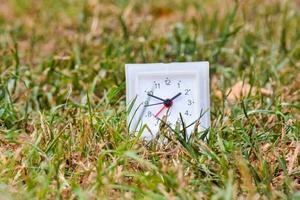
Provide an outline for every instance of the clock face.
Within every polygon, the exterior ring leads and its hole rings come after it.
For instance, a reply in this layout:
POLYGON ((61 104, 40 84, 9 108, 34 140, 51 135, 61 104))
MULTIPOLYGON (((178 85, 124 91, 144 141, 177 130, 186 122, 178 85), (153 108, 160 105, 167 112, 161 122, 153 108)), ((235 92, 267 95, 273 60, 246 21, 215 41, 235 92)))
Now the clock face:
POLYGON ((151 127, 151 132, 154 133, 158 132, 161 119, 165 116, 167 117, 167 122, 171 127, 175 127, 176 123, 180 123, 180 112, 183 118, 186 125, 193 123, 199 116, 199 111, 196 102, 199 102, 197 88, 194 82, 197 82, 195 74, 188 73, 186 74, 171 73, 165 74, 142 74, 138 77, 138 81, 137 96, 136 103, 140 104, 141 124, 147 124, 147 126, 151 127))
POLYGON ((209 128, 209 101, 208 78, 208 62, 196 62, 194 63, 182 63, 160 64, 130 64, 126 65, 126 80, 127 104, 129 108, 133 104, 132 108, 127 120, 130 130, 136 134, 140 131, 143 126, 148 126, 143 131, 141 138, 150 139, 158 133, 162 119, 173 128, 178 125, 183 127, 180 115, 181 114, 185 127, 189 126, 186 133, 190 134, 194 128, 193 124, 201 117, 200 122, 202 129, 209 128))

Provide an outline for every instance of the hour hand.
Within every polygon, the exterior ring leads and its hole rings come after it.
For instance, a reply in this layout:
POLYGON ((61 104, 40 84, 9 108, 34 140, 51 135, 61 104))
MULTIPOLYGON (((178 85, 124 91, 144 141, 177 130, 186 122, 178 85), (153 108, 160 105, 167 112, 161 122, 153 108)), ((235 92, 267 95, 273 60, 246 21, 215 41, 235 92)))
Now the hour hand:
POLYGON ((166 102, 164 101, 166 100, 159 97, 155 96, 149 93, 147 95, 151 97, 155 98, 164 102, 166 102))
POLYGON ((183 93, 180 92, 173 97, 170 99, 173 100, 175 99, 183 93))

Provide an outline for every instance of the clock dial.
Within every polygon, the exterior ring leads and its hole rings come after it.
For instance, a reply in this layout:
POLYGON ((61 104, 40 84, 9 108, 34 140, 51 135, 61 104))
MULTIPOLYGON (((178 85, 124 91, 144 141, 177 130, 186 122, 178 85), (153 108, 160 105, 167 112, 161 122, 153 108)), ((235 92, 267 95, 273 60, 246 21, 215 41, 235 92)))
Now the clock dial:
MULTIPOLYGON (((195 86, 196 76, 193 74, 172 74, 162 74, 152 75, 143 74, 138 77, 137 99, 137 103, 141 105, 140 109, 141 121, 142 124, 147 124, 153 134, 157 133, 159 128, 160 120, 163 116, 167 116, 167 122, 171 127, 175 127, 176 122, 180 122, 180 117, 179 113, 181 113, 183 117, 185 124, 188 125, 194 121, 199 117, 199 112, 195 103, 199 100, 197 96, 198 92, 195 86)), ((147 135, 151 133, 149 133, 143 133, 147 135)))

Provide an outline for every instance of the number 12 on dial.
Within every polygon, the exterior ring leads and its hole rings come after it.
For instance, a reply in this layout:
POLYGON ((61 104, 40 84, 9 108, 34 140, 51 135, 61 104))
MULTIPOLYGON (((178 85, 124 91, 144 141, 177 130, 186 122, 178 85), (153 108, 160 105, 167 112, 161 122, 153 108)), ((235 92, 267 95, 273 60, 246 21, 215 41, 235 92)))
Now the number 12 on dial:
POLYGON ((153 138, 159 131, 159 126, 163 117, 173 129, 177 123, 181 123, 180 114, 182 115, 189 136, 194 128, 193 124, 200 118, 200 130, 204 130, 208 128, 210 124, 210 120, 209 81, 209 66, 208 62, 186 62, 184 63, 174 63, 166 64, 162 63, 150 64, 125 64, 126 76, 126 98, 127 108, 131 107, 127 120, 131 133, 135 131, 139 132, 142 127, 146 124, 148 128, 144 129, 141 137, 148 140, 153 138))

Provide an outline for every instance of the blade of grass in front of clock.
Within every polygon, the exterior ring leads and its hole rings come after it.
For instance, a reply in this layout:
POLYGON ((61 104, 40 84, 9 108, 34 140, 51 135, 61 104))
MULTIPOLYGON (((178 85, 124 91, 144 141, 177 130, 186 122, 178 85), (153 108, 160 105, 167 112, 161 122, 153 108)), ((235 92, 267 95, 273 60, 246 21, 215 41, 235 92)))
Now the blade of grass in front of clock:
POLYGON ((179 113, 181 123, 182 127, 182 132, 181 130, 183 137, 183 138, 186 142, 187 140, 187 131, 186 126, 181 113, 179 113))
MULTIPOLYGON (((129 115, 131 113, 135 103, 136 103, 137 96, 136 95, 129 105, 128 109, 127 110, 127 115, 129 115)), ((128 129, 130 130, 131 125, 137 112, 139 107, 137 107, 134 111, 129 123, 128 124, 128 129)))
MULTIPOLYGON (((141 105, 139 106, 139 110, 140 108, 142 109, 140 113, 140 114, 137 119, 138 119, 137 122, 137 124, 135 128, 134 129, 136 132, 138 125, 138 124, 142 122, 142 119, 145 113, 146 109, 146 107, 144 106, 140 106, 143 104, 141 102, 141 105)), ((148 93, 147 99, 143 102, 149 102, 150 98, 149 94, 148 93)), ((151 90, 152 94, 154 90, 154 85, 151 90)))

